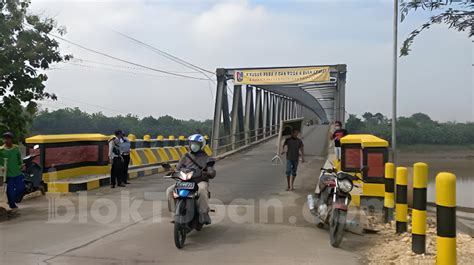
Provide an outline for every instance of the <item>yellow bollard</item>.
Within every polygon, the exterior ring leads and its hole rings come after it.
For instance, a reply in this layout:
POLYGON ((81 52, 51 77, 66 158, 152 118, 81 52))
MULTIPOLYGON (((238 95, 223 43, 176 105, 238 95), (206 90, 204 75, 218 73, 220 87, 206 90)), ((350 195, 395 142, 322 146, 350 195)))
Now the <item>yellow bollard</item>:
POLYGON ((386 163, 385 166, 385 179, 384 212, 384 217, 385 223, 390 223, 393 219, 393 215, 395 204, 394 198, 395 182, 395 165, 392 163, 386 163))
POLYGON ((128 141, 135 141, 136 140, 136 136, 133 134, 129 134, 127 138, 130 140, 128 141))
POLYGON ((403 167, 397 167, 396 172, 396 229, 396 233, 402 233, 407 232, 407 216, 408 212, 407 197, 407 192, 408 172, 407 168, 403 167))
POLYGON ((457 260, 456 255, 456 176, 450 173, 442 172, 437 175, 436 180, 436 204, 437 226, 437 260, 436 264, 441 265, 456 264, 457 260))
POLYGON ((424 163, 414 163, 413 180, 413 198, 412 221, 412 251, 417 254, 421 254, 425 253, 426 249, 426 212, 427 196, 428 174, 428 165, 424 163))

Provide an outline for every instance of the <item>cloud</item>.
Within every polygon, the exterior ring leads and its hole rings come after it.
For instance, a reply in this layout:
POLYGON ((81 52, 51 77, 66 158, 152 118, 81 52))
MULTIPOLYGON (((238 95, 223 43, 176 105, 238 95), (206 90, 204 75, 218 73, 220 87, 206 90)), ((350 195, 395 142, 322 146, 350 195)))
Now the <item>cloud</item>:
MULTIPOLYGON (((346 89, 347 110, 352 113, 379 112, 390 114, 391 110, 392 17, 393 5, 384 1, 371 1, 370 5, 349 1, 146 1, 91 2, 71 1, 61 2, 33 1, 33 11, 52 16, 69 29, 66 38, 94 49, 122 58, 159 69, 179 71, 191 70, 160 56, 149 49, 121 37, 111 30, 118 30, 209 70, 221 67, 243 67, 330 64, 345 63, 349 66, 346 89)), ((57 67, 62 69, 48 71, 50 78, 47 83, 47 89, 58 94, 59 104, 76 106, 63 98, 70 98, 143 116, 158 116, 168 114, 178 117, 199 119, 212 118, 214 102, 209 89, 215 90, 215 85, 200 81, 153 77, 100 69, 106 66, 93 64, 93 68, 80 67, 64 64, 57 67)), ((447 30, 445 26, 437 26, 419 36, 409 57, 400 59, 399 88, 399 111, 404 115, 424 111, 439 120, 473 120, 472 107, 472 45, 465 34, 447 30), (447 112, 438 107, 453 104, 452 111, 447 112), (456 92, 442 94, 447 90, 456 92)), ((63 43, 62 47, 66 53, 73 53, 75 57, 111 64, 123 64, 63 43)), ((413 29, 425 21, 426 15, 420 16, 413 15, 400 25, 399 42, 413 29)), ((154 72, 108 66, 116 70, 162 75, 154 72)), ((78 105, 93 110, 102 110, 91 106, 78 105)), ((117 114, 103 109, 106 114, 117 114)))
POLYGON ((254 6, 250 6, 247 1, 239 1, 235 2, 219 3, 213 6, 211 9, 200 14, 195 18, 192 27, 194 29, 195 37, 198 39, 204 39, 210 42, 219 42, 219 40, 230 38, 234 39, 242 37, 242 38, 255 37, 246 35, 249 32, 255 32, 255 29, 261 29, 262 24, 266 22, 267 16, 266 12, 263 6, 258 5, 254 6))

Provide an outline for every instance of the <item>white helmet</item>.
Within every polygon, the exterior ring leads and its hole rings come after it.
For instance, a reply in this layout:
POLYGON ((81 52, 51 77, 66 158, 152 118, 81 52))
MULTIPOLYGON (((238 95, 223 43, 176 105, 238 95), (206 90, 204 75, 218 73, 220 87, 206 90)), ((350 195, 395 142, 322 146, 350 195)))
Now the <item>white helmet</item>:
POLYGON ((206 145, 206 141, 204 137, 200 134, 195 134, 188 137, 189 144, 190 150, 194 152, 198 152, 199 150, 203 150, 206 145), (193 143, 199 143, 199 149, 196 147, 193 148, 193 143))

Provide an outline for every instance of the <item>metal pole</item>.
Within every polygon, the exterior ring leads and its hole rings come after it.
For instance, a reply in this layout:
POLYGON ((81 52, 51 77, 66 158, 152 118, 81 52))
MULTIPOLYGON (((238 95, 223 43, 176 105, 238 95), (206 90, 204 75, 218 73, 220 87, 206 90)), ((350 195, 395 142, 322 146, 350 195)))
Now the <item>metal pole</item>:
POLYGON ((232 149, 236 149, 236 142, 241 139, 240 138, 241 135, 237 133, 240 132, 241 128, 238 128, 240 118, 239 115, 242 115, 241 88, 242 90, 241 85, 234 85, 233 97, 233 101, 231 115, 231 137, 232 149))
POLYGON ((222 114, 222 105, 223 101, 225 84, 226 80, 225 75, 225 69, 217 69, 216 73, 217 75, 218 81, 216 95, 216 99, 214 113, 213 127, 212 138, 211 146, 215 155, 219 154, 218 153, 220 133, 220 126, 222 114))
POLYGON ((393 61, 392 92, 393 93, 392 100, 393 100, 392 105, 392 160, 396 165, 396 152, 397 148, 396 143, 396 132, 397 110, 397 67, 398 47, 397 43, 398 21, 398 0, 394 0, 394 6, 393 29, 393 61))

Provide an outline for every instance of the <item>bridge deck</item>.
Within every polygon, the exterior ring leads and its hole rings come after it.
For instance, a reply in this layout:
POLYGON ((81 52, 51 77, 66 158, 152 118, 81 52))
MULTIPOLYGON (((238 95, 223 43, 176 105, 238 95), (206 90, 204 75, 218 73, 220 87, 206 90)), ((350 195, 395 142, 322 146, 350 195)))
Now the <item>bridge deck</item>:
POLYGON ((172 183, 156 175, 137 179, 125 189, 112 189, 105 187, 88 192, 87 203, 81 202, 78 194, 71 194, 59 197, 42 197, 25 201, 19 211, 20 217, 0 223, 1 238, 0 243, 0 259, 6 264, 41 264, 46 260, 50 264, 110 264, 114 263, 143 264, 157 263, 166 264, 192 262, 196 264, 254 263, 273 264, 357 264, 362 237, 348 233, 340 249, 331 248, 327 231, 318 229, 304 218, 307 213, 305 202, 306 195, 313 190, 319 167, 324 163, 328 127, 305 127, 305 143, 308 162, 301 166, 295 185, 296 191, 292 192, 285 191, 284 165, 273 166, 270 161, 275 151, 275 140, 271 140, 251 149, 219 161, 217 167, 218 175, 211 185, 212 197, 219 200, 214 207, 217 211, 214 217, 215 223, 199 232, 189 234, 184 250, 177 250, 174 245, 172 227, 162 192, 172 183), (120 210, 122 200, 128 196, 140 206, 130 220, 121 219, 120 214, 111 220, 93 218, 107 213, 107 209, 97 206, 116 205, 120 210), (48 207, 61 205, 68 201, 67 209, 76 209, 75 214, 71 220, 57 219, 64 214, 65 207, 59 207, 55 220, 49 221, 48 207), (261 199, 275 203, 267 219, 262 215, 261 199), (81 208, 82 216, 78 217, 77 210, 81 204, 86 206, 81 208), (276 213, 283 209, 281 219, 276 213), (223 210, 219 203, 226 205, 223 210), (142 221, 133 218, 142 217, 142 221))

